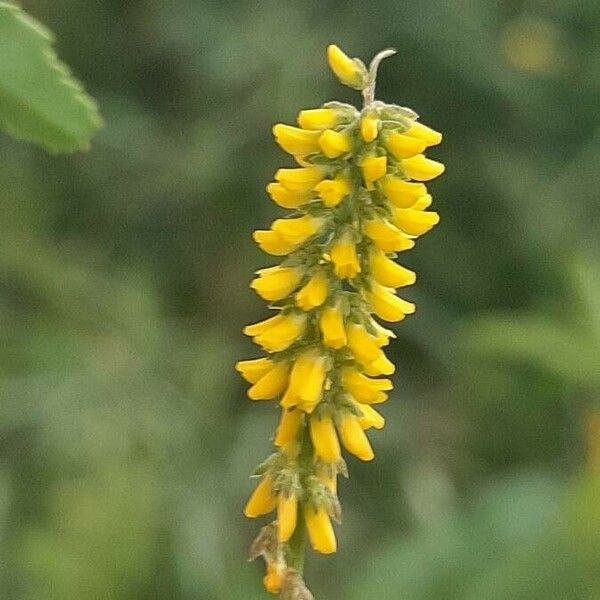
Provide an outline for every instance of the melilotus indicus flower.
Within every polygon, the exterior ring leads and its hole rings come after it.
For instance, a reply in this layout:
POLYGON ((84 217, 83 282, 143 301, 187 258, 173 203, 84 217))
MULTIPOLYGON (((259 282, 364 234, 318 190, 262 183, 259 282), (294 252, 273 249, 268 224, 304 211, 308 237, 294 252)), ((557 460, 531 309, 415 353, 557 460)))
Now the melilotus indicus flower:
POLYGON ((396 289, 415 283, 416 273, 394 261, 399 254, 413 248, 416 239, 438 223, 438 213, 427 210, 432 201, 424 183, 442 174, 445 166, 424 156, 427 147, 441 143, 441 134, 418 121, 416 113, 407 108, 374 100, 375 78, 380 61, 395 52, 387 49, 375 57, 368 70, 360 60, 350 58, 333 44, 326 49, 330 67, 342 83, 363 92, 363 110, 338 102, 328 102, 318 108, 299 111, 297 125, 277 124, 272 128, 276 143, 300 165, 278 170, 266 189, 274 203, 293 212, 275 220, 269 229, 256 231, 253 238, 268 255, 282 258, 279 265, 258 270, 251 286, 270 306, 274 315, 243 330, 266 352, 266 356, 239 362, 236 368, 251 385, 247 395, 253 400, 274 400, 280 404, 280 419, 273 440, 276 450, 254 473, 260 479, 243 512, 251 519, 274 512, 276 520, 264 527, 252 547, 252 557, 263 556, 266 562, 265 588, 287 600, 312 598, 301 577, 306 536, 315 551, 325 554, 336 552, 336 539, 331 520, 339 522, 341 510, 337 495, 337 475, 346 473, 343 451, 362 461, 372 461, 374 453, 366 431, 383 428, 385 420, 375 407, 386 401, 395 368, 383 350, 396 335, 378 321, 397 323, 415 311, 414 304, 396 295, 396 289))

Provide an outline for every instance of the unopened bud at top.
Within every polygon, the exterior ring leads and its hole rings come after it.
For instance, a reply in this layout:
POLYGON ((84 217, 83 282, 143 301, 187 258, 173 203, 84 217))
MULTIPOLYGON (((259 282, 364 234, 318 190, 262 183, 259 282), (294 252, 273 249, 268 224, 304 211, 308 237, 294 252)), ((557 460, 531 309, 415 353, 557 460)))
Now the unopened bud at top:
POLYGON ((327 55, 329 66, 342 84, 357 90, 362 90, 368 85, 368 73, 364 64, 358 59, 349 57, 337 46, 332 44, 327 47, 327 55))

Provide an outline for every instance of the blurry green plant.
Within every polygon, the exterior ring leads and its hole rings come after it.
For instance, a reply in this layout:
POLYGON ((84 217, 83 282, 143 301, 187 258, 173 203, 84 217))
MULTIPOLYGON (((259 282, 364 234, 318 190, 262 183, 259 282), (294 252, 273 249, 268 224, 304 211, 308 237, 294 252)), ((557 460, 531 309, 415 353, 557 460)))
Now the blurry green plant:
POLYGON ((53 37, 51 32, 16 6, 10 3, 0 2, 0 128, 14 137, 36 143, 53 152, 71 152, 87 148, 92 134, 101 126, 102 121, 94 102, 83 90, 81 86, 71 75, 67 67, 59 61, 52 47, 53 37))

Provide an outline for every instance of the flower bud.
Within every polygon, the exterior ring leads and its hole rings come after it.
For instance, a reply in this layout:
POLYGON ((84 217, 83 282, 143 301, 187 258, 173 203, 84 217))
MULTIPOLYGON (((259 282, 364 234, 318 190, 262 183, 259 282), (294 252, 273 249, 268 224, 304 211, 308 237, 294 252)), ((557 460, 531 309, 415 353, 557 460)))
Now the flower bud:
POLYGON ((277 499, 273 492, 273 482, 270 476, 266 475, 257 486, 249 499, 244 510, 245 517, 254 518, 267 514, 275 509, 277 505, 277 499))
POLYGON ((336 175, 335 179, 324 179, 314 187, 315 190, 321 198, 325 206, 332 208, 338 205, 351 191, 351 184, 347 177, 340 175, 336 175))
POLYGON ((368 73, 366 68, 362 62, 357 59, 353 59, 349 57, 338 47, 332 44, 327 49, 327 58, 330 67, 341 83, 354 89, 361 90, 365 88, 368 82, 368 73))
POLYGON ((366 461, 370 461, 375 457, 371 446, 360 424, 358 419, 354 414, 346 412, 342 417, 339 428, 340 437, 346 450, 361 460, 366 461))
POLYGON ((446 167, 441 163, 427 158, 422 154, 417 154, 417 155, 402 161, 402 167, 409 178, 419 181, 428 181, 437 177, 443 173, 446 167))
POLYGON ((323 554, 328 554, 336 552, 337 548, 335 535, 328 512, 323 506, 316 508, 310 505, 306 505, 304 509, 304 517, 308 532, 311 545, 314 550, 323 554))
POLYGON ((318 144, 321 150, 328 158, 333 159, 348 153, 352 148, 352 141, 350 135, 346 132, 339 132, 329 129, 321 134, 318 140, 318 144))

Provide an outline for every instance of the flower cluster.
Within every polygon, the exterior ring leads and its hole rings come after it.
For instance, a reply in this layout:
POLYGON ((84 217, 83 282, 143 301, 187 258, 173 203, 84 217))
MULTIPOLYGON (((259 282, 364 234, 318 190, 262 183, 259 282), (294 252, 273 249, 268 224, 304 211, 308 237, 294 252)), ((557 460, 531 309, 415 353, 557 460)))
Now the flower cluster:
POLYGON ((278 594, 285 585, 285 573, 297 563, 297 546, 306 531, 313 549, 324 554, 335 552, 337 542, 331 520, 339 520, 340 508, 336 491, 337 475, 347 473, 341 448, 362 461, 371 461, 375 455, 365 431, 384 427, 384 417, 373 407, 386 401, 395 367, 383 351, 395 334, 376 320, 397 323, 416 310, 414 304, 396 295, 396 289, 415 283, 416 273, 394 261, 398 254, 413 248, 416 239, 438 223, 438 213, 427 210, 432 201, 424 183, 442 174, 445 166, 424 156, 426 148, 441 143, 441 134, 419 122, 411 109, 372 100, 378 56, 369 69, 333 45, 328 48, 328 64, 341 82, 363 92, 366 106, 360 111, 348 104, 329 102, 319 108, 300 111, 296 125, 277 124, 272 128, 276 143, 299 164, 298 168, 280 168, 266 190, 276 205, 294 212, 273 222, 269 229, 254 232, 254 239, 265 253, 282 258, 281 264, 259 270, 250 286, 269 304, 275 315, 243 329, 268 355, 238 362, 237 369, 251 385, 247 395, 253 400, 278 400, 282 415, 273 441, 277 450, 255 472, 261 478, 246 506, 245 515, 252 518, 276 511, 274 540, 262 554, 267 562, 266 589, 278 594))

